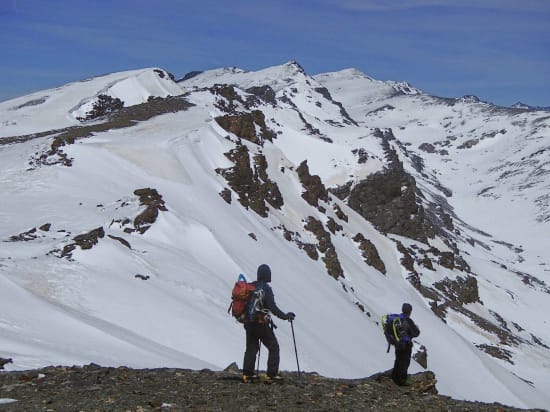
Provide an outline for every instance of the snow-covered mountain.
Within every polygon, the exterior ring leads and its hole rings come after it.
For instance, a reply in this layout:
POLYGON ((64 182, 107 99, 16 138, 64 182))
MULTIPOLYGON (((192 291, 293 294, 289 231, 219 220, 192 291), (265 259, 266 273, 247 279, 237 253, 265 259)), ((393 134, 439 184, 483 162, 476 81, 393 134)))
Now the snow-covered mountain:
MULTIPOLYGON (((6 368, 23 369, 55 364, 98 364, 143 367, 223 368, 233 361, 242 362, 245 332, 227 313, 231 288, 240 272, 253 279, 259 263, 270 264, 277 303, 283 310, 296 312, 296 340, 301 368, 334 377, 361 377, 391 368, 393 361, 378 323, 382 314, 398 311, 405 300, 413 304, 413 317, 420 327, 411 372, 422 370, 422 363, 437 374, 439 392, 458 398, 500 402, 523 407, 549 407, 550 335, 549 239, 550 204, 549 191, 550 119, 548 112, 498 107, 466 96, 458 99, 433 97, 404 82, 378 81, 354 69, 310 77, 296 61, 252 73, 233 67, 192 73, 177 81, 167 71, 155 68, 110 74, 0 103, 0 241, 0 357, 14 359, 6 368)), ((296 368, 290 325, 277 320, 282 370, 296 368)))

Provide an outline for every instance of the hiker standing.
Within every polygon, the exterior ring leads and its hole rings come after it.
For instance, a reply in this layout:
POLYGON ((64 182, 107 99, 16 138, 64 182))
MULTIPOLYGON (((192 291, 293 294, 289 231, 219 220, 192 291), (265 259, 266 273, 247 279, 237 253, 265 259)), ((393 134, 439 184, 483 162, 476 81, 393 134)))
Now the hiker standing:
POLYGON ((408 303, 403 303, 402 308, 402 312, 403 318, 402 322, 404 333, 411 339, 406 339, 399 342, 395 345, 395 360, 392 372, 392 379, 396 384, 401 386, 409 384, 407 380, 408 374, 408 368, 410 364, 413 343, 412 342, 412 338, 419 336, 420 331, 414 322, 410 317, 412 310, 412 306, 408 303))
POLYGON ((260 342, 268 349, 267 372, 265 378, 266 382, 282 379, 279 373, 279 345, 273 330, 275 327, 270 316, 271 313, 282 319, 291 321, 295 318, 295 314, 291 312, 285 313, 280 310, 275 302, 273 291, 268 283, 271 282, 271 271, 269 265, 263 264, 258 267, 257 274, 257 280, 253 283, 257 290, 263 290, 263 309, 254 320, 247 321, 244 325, 246 332, 246 350, 244 355, 243 368, 243 382, 248 382, 255 378, 254 369, 256 357, 260 347, 260 342))

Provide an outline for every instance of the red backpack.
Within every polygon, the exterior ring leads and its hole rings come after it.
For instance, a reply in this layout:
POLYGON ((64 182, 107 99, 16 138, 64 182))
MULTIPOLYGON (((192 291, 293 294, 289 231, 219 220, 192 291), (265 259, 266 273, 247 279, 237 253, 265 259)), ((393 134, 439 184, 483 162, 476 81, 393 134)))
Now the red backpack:
POLYGON ((247 319, 249 306, 256 289, 255 285, 247 282, 243 274, 240 274, 237 281, 234 286, 232 292, 232 301, 228 309, 228 313, 231 312, 232 316, 242 323, 244 323, 247 319))

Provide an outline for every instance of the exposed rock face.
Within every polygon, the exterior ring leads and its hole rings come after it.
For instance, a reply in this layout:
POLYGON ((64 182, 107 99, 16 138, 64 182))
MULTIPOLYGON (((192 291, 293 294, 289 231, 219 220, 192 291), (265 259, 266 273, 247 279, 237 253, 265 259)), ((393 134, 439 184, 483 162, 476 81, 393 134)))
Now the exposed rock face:
POLYGON ((219 194, 228 204, 231 204, 232 200, 232 192, 228 188, 224 188, 219 194))
POLYGON ((351 118, 351 117, 347 112, 341 103, 334 100, 333 99, 329 91, 324 87, 318 87, 314 89, 314 90, 322 95, 326 99, 332 103, 338 106, 340 110, 340 113, 344 119, 344 123, 349 125, 351 124, 357 126, 359 125, 351 118))
POLYGON ((264 86, 260 86, 252 87, 245 90, 253 96, 248 98, 245 105, 250 108, 258 105, 263 102, 271 105, 276 106, 277 104, 275 92, 270 86, 266 85, 264 86))
MULTIPOLYGON (((267 217, 267 210, 266 202, 275 208, 279 209, 284 203, 281 193, 277 185, 274 181, 270 180, 267 174, 267 163, 265 157, 260 154, 254 155, 254 171, 250 165, 249 149, 244 145, 238 144, 236 148, 225 154, 228 159, 232 161, 235 165, 234 167, 225 169, 217 169, 216 172, 222 175, 227 181, 229 185, 239 196, 239 202, 246 208, 250 208, 263 217, 267 217)), ((226 193, 224 199, 228 198, 226 193)))
POLYGON ((161 114, 175 112, 185 110, 193 105, 181 97, 167 97, 165 98, 152 98, 148 102, 128 107, 124 107, 118 110, 107 113, 105 121, 100 123, 49 131, 38 134, 23 136, 18 136, 17 139, 23 141, 34 138, 46 136, 52 136, 53 140, 48 151, 44 153, 36 153, 30 163, 31 167, 37 167, 43 165, 61 164, 67 166, 71 166, 72 162, 62 150, 62 146, 73 144, 80 139, 88 137, 95 133, 103 132, 109 130, 134 126, 136 121, 144 121, 161 114))
POLYGON ((167 211, 164 201, 156 189, 151 188, 135 189, 134 194, 139 197, 141 205, 146 206, 146 208, 137 216, 135 218, 133 223, 136 230, 142 234, 146 232, 157 219, 159 210, 162 211, 167 211))
POLYGON ((117 111, 124 107, 124 102, 118 98, 114 98, 108 95, 100 94, 94 102, 91 110, 86 113, 85 117, 76 118, 81 121, 85 121, 95 119, 117 111))
POLYGON ((339 219, 343 221, 348 222, 348 217, 341 209, 339 205, 335 204, 333 206, 333 210, 334 210, 336 215, 339 219))
POLYGON ((119 242, 125 246, 126 247, 130 249, 132 249, 130 243, 126 240, 121 237, 116 236, 112 235, 109 234, 108 237, 119 242))
POLYGON ((21 241, 28 241, 36 239, 40 236, 38 234, 36 228, 33 228, 19 234, 17 235, 11 235, 8 241, 12 242, 21 241))
POLYGON ((507 412, 521 410, 495 403, 489 404, 456 400, 437 394, 436 379, 432 371, 411 375, 411 387, 398 387, 392 382, 387 372, 360 379, 338 379, 326 378, 314 373, 283 372, 284 383, 269 385, 258 383, 244 384, 240 382, 240 371, 234 366, 222 372, 214 372, 206 369, 198 371, 179 369, 130 369, 125 367, 111 368, 92 364, 82 367, 49 367, 37 370, 0 373, 0 384, 3 389, 3 397, 12 399, 17 402, 2 405, 2 411, 156 411, 355 411, 366 410, 378 412, 395 411, 422 412, 426 411, 507 412))
POLYGON ((381 259, 375 246, 371 241, 365 238, 363 234, 359 233, 353 238, 354 241, 359 243, 359 248, 362 252, 362 255, 366 263, 379 271, 384 274, 386 274, 386 268, 384 263, 381 259))
POLYGON ((318 220, 311 216, 310 215, 305 225, 305 229, 313 233, 317 238, 319 242, 317 247, 320 252, 324 254, 322 259, 327 269, 328 274, 336 279, 339 277, 345 277, 335 249, 332 243, 330 233, 325 230, 322 223, 318 220))
POLYGON ((377 129, 376 136, 382 139, 389 163, 387 168, 383 171, 376 173, 361 181, 350 190, 348 201, 349 206, 375 225, 380 231, 404 236, 426 243, 428 238, 433 238, 437 232, 436 228, 426 217, 423 207, 417 200, 417 189, 415 179, 405 171, 396 153, 390 146, 388 141, 394 138, 391 130, 383 132, 377 129))
POLYGON ((296 171, 301 182, 305 190, 302 194, 302 197, 311 205, 319 208, 319 200, 328 201, 328 192, 321 180, 319 176, 315 175, 310 175, 309 170, 306 159, 299 166, 296 171))
POLYGON ((216 107, 222 111, 228 113, 232 113, 236 112, 239 103, 243 104, 244 103, 235 89, 232 85, 220 84, 216 84, 209 89, 213 94, 221 97, 223 99, 218 99, 216 103, 216 107))
POLYGON ((479 292, 476 278, 469 276, 464 277, 466 278, 458 277, 454 280, 446 279, 435 283, 434 287, 445 294, 446 297, 462 305, 465 304, 479 302, 479 292))
POLYGON ((78 246, 83 250, 91 249, 95 245, 99 242, 99 239, 104 237, 105 233, 103 227, 99 227, 90 231, 90 232, 75 236, 73 239, 74 243, 69 244, 64 247, 61 253, 61 257, 71 257, 73 250, 78 246))
POLYGON ((428 365, 428 355, 426 347, 422 344, 419 349, 414 353, 413 358, 417 363, 425 369, 427 369, 428 365))
POLYGON ((265 140, 272 141, 276 136, 276 134, 268 128, 265 122, 265 117, 262 111, 258 110, 253 110, 252 112, 246 113, 242 113, 231 115, 227 115, 216 117, 216 121, 225 131, 232 133, 241 138, 261 146, 265 140))

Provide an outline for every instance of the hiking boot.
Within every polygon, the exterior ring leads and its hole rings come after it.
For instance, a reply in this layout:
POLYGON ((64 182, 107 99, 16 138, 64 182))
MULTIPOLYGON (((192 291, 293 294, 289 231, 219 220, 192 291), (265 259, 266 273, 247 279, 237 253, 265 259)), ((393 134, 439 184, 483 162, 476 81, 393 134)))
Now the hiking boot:
POLYGON ((255 375, 247 375, 243 374, 242 377, 242 382, 245 383, 249 383, 254 382, 258 380, 258 376, 254 374, 255 375))
POLYGON ((279 383, 283 381, 284 380, 282 376, 279 374, 272 376, 265 374, 264 377, 264 383, 268 384, 275 383, 279 383))

